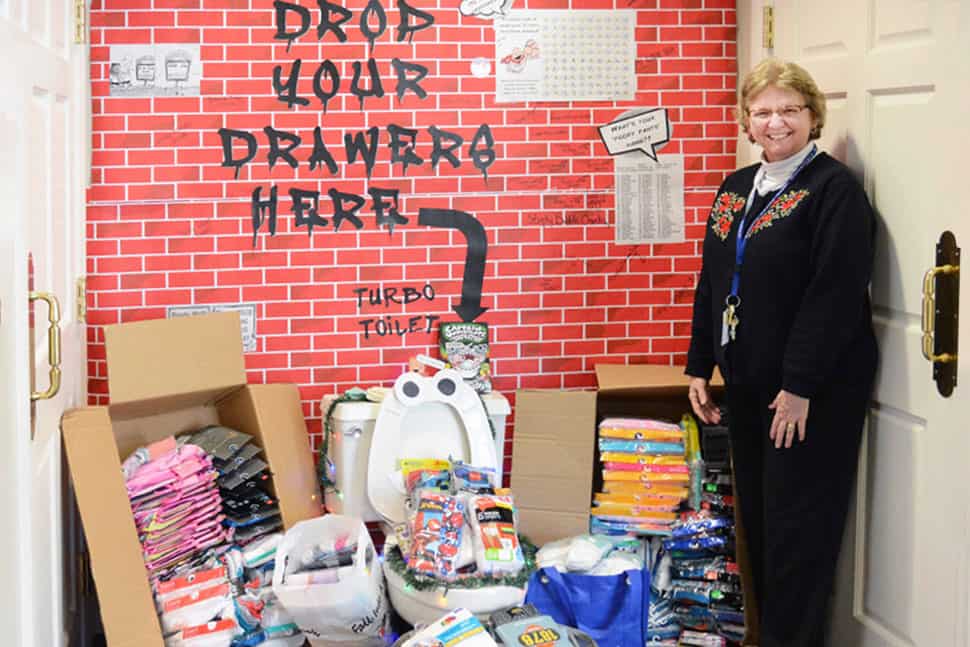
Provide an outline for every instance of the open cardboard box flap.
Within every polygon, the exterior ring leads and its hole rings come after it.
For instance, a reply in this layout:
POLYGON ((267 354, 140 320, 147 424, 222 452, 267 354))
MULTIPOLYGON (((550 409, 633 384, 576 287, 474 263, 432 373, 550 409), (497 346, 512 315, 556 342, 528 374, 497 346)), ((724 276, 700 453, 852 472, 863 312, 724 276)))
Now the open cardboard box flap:
POLYGON ((253 436, 270 468, 284 526, 288 528, 299 521, 320 516, 322 508, 299 392, 295 384, 246 385, 238 312, 123 324, 105 328, 111 406, 71 410, 61 419, 64 444, 90 552, 93 571, 108 641, 112 647, 163 647, 162 636, 121 469, 121 462, 139 447, 169 436, 194 431, 208 424, 223 424, 253 436))
MULTIPOLYGON (((597 364, 595 368, 599 393, 617 395, 633 394, 648 391, 653 394, 684 394, 691 378, 684 374, 684 367, 660 365, 639 365, 597 364)), ((724 384, 716 370, 711 382, 712 386, 724 384)))
POLYGON ((158 618, 154 613, 144 611, 145 600, 152 605, 152 594, 147 577, 137 532, 131 512, 112 426, 106 407, 90 407, 66 412, 62 420, 63 436, 78 505, 91 557, 91 568, 97 587, 102 619, 113 647, 161 647, 163 643, 158 618))
POLYGON ((160 409, 184 408, 215 401, 223 395, 247 384, 238 312, 225 312, 208 315, 144 321, 104 327, 112 416, 134 416, 160 409))

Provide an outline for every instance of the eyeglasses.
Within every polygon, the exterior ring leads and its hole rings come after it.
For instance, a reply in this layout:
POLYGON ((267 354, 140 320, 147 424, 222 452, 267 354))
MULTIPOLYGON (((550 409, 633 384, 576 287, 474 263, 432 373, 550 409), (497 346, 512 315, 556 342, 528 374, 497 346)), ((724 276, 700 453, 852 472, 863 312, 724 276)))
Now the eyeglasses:
POLYGON ((794 119, 805 109, 809 107, 806 105, 789 105, 774 110, 766 109, 760 109, 753 111, 749 110, 748 114, 751 119, 760 122, 766 122, 770 120, 773 114, 776 114, 785 121, 794 119))

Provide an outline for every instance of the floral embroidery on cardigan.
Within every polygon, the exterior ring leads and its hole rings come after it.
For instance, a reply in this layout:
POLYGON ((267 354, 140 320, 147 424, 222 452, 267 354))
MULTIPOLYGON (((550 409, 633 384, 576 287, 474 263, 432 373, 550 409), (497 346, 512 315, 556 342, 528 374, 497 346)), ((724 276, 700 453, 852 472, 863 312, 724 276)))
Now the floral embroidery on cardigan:
POLYGON ((716 199, 709 218, 712 220, 711 227, 720 240, 724 241, 727 237, 736 214, 741 213, 746 202, 745 198, 735 193, 730 192, 726 192, 719 195, 716 199))
POLYGON ((762 214, 749 228, 745 237, 749 238, 763 230, 771 226, 774 221, 787 217, 803 199, 809 195, 809 191, 802 189, 803 190, 790 191, 773 201, 769 209, 762 214))

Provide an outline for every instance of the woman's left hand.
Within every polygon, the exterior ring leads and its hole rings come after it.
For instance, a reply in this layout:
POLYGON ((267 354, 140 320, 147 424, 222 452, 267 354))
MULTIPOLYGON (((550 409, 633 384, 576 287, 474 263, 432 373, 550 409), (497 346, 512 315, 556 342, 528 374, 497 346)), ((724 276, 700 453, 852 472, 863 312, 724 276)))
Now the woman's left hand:
POLYGON ((773 440, 776 448, 781 448, 782 444, 787 448, 791 448, 796 431, 800 441, 804 442, 806 434, 806 427, 810 400, 799 396, 782 389, 768 408, 775 411, 769 434, 770 439, 773 440))

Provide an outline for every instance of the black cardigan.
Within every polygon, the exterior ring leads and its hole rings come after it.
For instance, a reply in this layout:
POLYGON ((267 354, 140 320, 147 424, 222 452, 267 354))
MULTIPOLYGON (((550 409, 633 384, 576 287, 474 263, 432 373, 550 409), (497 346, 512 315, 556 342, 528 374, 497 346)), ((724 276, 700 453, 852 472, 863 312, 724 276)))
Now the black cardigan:
POLYGON ((729 294, 735 262, 736 236, 759 164, 740 169, 726 178, 718 192, 709 218, 703 249, 703 265, 695 296, 691 339, 686 374, 709 379, 716 362, 727 382, 775 390, 780 388, 810 399, 833 387, 851 384, 863 386, 873 381, 877 357, 868 290, 873 261, 875 217, 864 192, 847 167, 825 153, 820 153, 804 168, 761 218, 748 224, 748 238, 739 287, 741 301, 736 339, 725 346, 720 345, 725 297, 729 294))

